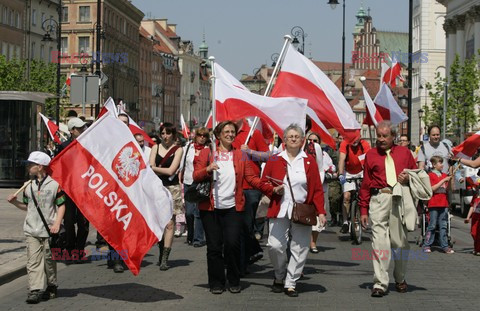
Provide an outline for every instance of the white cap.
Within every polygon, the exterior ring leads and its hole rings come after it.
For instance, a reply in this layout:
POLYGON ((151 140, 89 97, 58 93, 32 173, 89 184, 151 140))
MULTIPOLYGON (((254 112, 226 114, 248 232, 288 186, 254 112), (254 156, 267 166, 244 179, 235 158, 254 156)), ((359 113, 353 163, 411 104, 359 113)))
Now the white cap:
POLYGON ((51 160, 50 155, 49 157, 46 153, 38 151, 35 151, 31 153, 30 154, 27 161, 28 162, 40 165, 47 166, 48 166, 51 160))
POLYGON ((75 117, 75 118, 70 119, 67 124, 68 125, 68 129, 69 131, 73 129, 74 128, 81 128, 85 126, 86 124, 87 123, 83 121, 79 118, 75 117))

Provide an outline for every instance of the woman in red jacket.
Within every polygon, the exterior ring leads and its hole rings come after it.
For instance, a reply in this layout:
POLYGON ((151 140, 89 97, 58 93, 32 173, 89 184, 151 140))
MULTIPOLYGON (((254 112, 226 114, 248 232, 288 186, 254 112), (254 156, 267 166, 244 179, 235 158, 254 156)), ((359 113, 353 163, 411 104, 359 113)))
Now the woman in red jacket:
POLYGON ((219 142, 218 148, 213 161, 211 159, 210 149, 203 149, 194 161, 193 181, 199 182, 212 178, 213 171, 216 171, 216 180, 213 184, 211 192, 210 199, 199 203, 200 216, 205 232, 207 247, 208 280, 210 291, 214 294, 220 294, 224 291, 226 280, 228 280, 228 290, 233 293, 241 292, 239 271, 240 259, 240 234, 242 229, 244 205, 245 201, 242 188, 242 183, 244 178, 254 187, 269 195, 283 193, 283 187, 274 187, 269 183, 261 181, 255 174, 247 157, 242 157, 242 151, 231 147, 237 132, 237 125, 229 120, 221 123, 215 128, 214 133, 219 142), (227 275, 225 279, 225 263, 227 267, 227 275))
POLYGON ((273 194, 267 215, 269 219, 269 235, 268 242, 270 246, 269 253, 275 274, 272 291, 278 293, 284 292, 291 297, 297 297, 296 282, 301 276, 309 250, 311 230, 311 226, 291 222, 292 211, 294 202, 292 198, 286 174, 287 170, 294 196, 296 202, 314 205, 319 216, 319 224, 323 227, 326 221, 325 215, 323 190, 316 161, 311 155, 307 155, 302 149, 304 138, 304 131, 298 126, 292 123, 284 132, 285 150, 277 155, 279 159, 267 161, 261 180, 272 182, 276 185, 285 185, 284 195, 273 194), (291 236, 290 245, 291 256, 288 264, 286 251, 289 235, 291 236))

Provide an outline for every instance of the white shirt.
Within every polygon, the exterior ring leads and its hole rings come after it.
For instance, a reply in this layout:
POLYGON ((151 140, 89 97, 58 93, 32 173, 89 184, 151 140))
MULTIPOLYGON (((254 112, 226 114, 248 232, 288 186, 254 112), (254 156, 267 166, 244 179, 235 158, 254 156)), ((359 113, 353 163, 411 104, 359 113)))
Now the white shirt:
POLYGON ((195 150, 194 146, 192 142, 189 142, 184 148, 183 146, 184 152, 184 156, 183 154, 179 168, 180 172, 181 171, 183 170, 183 166, 186 165, 185 168, 183 179, 183 183, 187 185, 191 185, 193 182, 193 172, 194 170, 193 163, 195 156, 195 150), (187 152, 187 148, 189 153, 185 153, 187 152), (184 158, 185 160, 186 163, 184 163, 184 158))
POLYGON ((142 150, 146 158, 148 164, 149 160, 151 151, 151 148, 147 146, 144 145, 144 148, 143 146, 142 150))
POLYGON ((217 180, 214 186, 214 207, 218 209, 226 209, 231 208, 235 206, 235 196, 236 176, 233 163, 233 151, 229 152, 220 152, 215 162, 219 168, 216 172, 217 172, 217 180))
MULTIPOLYGON (((292 188, 296 202, 301 203, 305 202, 307 195, 307 181, 304 162, 304 158, 307 158, 307 154, 301 150, 294 160, 290 162, 289 158, 285 151, 283 151, 278 155, 286 160, 288 172, 292 188)), ((291 219, 291 216, 293 208, 293 202, 291 194, 286 175, 285 176, 283 182, 285 186, 284 194, 280 202, 280 210, 276 218, 287 218, 291 219)))

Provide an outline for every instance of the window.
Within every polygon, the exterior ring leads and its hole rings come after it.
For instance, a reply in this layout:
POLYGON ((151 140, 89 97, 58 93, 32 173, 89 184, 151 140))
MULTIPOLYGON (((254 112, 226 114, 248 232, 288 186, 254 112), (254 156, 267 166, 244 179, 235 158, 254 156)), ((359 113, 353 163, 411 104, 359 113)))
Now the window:
POLYGON ((64 53, 68 53, 68 37, 62 37, 61 40, 61 51, 62 55, 64 53))
POLYGON ((4 42, 3 41, 2 48, 2 55, 5 56, 6 59, 8 56, 8 44, 4 42))
POLYGON ((15 25, 15 19, 14 12, 10 10, 9 11, 9 22, 10 26, 14 27, 15 25))
POLYGON ((49 63, 53 62, 52 61, 52 57, 53 49, 51 46, 49 49, 48 60, 49 63))
POLYGON ((40 59, 43 60, 45 55, 44 52, 45 54, 45 49, 44 45, 40 45, 40 59))
POLYGON ((80 6, 79 9, 79 21, 82 22, 90 22, 90 6, 80 6))
POLYGON ((35 9, 32 9, 32 25, 35 26, 36 26, 37 22, 37 16, 36 12, 37 13, 35 9))
POLYGON ((21 20, 20 13, 17 12, 16 14, 15 23, 16 28, 21 29, 21 20))
POLYGON ((8 24, 8 10, 5 6, 3 9, 3 18, 2 22, 5 24, 8 24))
POLYGON ((16 46, 16 52, 15 54, 18 59, 22 58, 21 57, 21 48, 20 46, 16 46))
POLYGON ((41 15, 41 24, 43 27, 43 24, 46 19, 46 17, 45 13, 42 12, 41 15))
POLYGON ((31 47, 31 54, 30 59, 31 59, 35 58, 35 54, 36 44, 35 42, 32 42, 31 47))
POLYGON ((90 54, 90 48, 89 43, 90 37, 79 37, 79 46, 78 44, 79 49, 78 52, 81 53, 85 53, 90 54))
POLYGON ((68 22, 68 17, 69 19, 68 12, 68 7, 62 7, 61 23, 62 22, 68 22))

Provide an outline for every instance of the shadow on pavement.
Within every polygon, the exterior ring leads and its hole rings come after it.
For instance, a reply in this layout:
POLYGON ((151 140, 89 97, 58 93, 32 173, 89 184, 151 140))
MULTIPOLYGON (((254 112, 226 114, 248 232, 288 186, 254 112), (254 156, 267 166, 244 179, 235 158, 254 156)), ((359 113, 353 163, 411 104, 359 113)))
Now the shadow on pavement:
POLYGON ((309 283, 297 282, 297 286, 299 293, 314 292, 323 293, 327 291, 327 289, 323 286, 319 284, 313 284, 309 283))
POLYGON ((194 261, 191 260, 179 259, 177 260, 170 260, 169 259, 168 264, 171 268, 175 267, 188 266, 194 261))
MULTIPOLYGON (((408 288, 407 292, 420 291, 427 291, 427 289, 423 287, 418 287, 414 285, 408 284, 408 288)), ((374 282, 366 282, 368 283, 363 283, 359 285, 360 288, 367 289, 372 289, 374 284, 372 283, 374 282)), ((390 283, 387 291, 396 292, 395 285, 395 283, 390 283)))
POLYGON ((145 285, 134 283, 127 283, 123 284, 116 284, 81 288, 71 289, 58 289, 58 297, 75 297, 79 294, 84 294, 96 297, 108 299, 139 303, 164 301, 165 300, 172 300, 183 299, 184 297, 171 292, 145 285))
POLYGON ((340 261, 322 260, 318 259, 314 259, 308 258, 307 260, 307 264, 312 265, 317 265, 315 266, 322 265, 333 266, 348 267, 359 266, 359 264, 357 263, 340 261))

